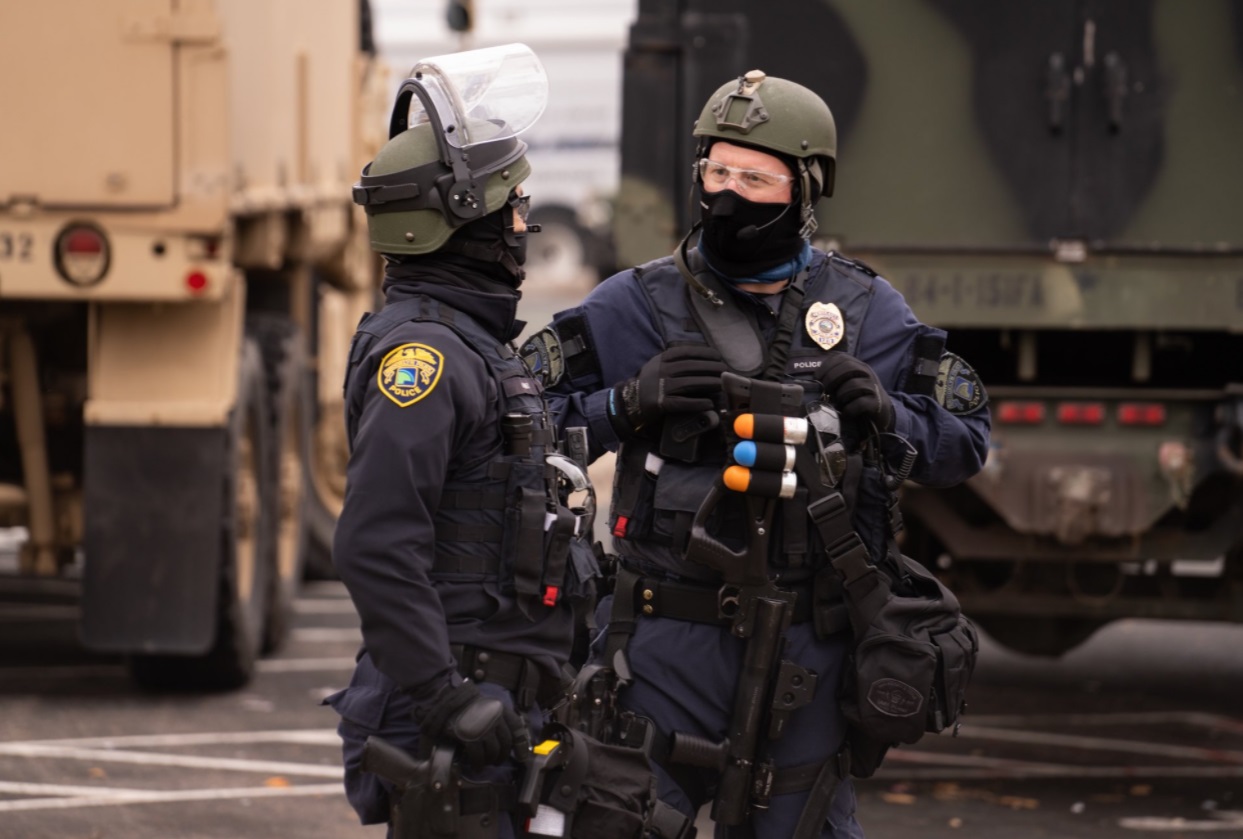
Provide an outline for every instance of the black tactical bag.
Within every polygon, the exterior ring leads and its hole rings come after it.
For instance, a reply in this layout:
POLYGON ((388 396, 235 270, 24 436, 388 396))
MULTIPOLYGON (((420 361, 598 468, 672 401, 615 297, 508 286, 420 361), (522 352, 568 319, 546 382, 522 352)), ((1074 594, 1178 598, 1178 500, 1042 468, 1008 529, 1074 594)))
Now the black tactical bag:
POLYGON ((854 649, 843 680, 841 705, 850 727, 848 738, 852 754, 851 773, 857 777, 869 777, 876 771, 890 747, 917 742, 927 732, 936 733, 957 724, 965 706, 965 694, 978 654, 978 641, 974 625, 963 615, 957 598, 917 561, 901 556, 902 568, 894 580, 856 555, 853 562, 833 563, 843 578, 844 595, 854 632, 854 649))
POLYGON ((567 837, 571 839, 640 839, 645 836, 660 839, 687 839, 693 832, 693 821, 656 797, 655 781, 646 754, 639 749, 607 744, 557 723, 549 723, 542 733, 548 739, 535 748, 536 756, 518 793, 518 804, 531 818, 525 835, 567 837))

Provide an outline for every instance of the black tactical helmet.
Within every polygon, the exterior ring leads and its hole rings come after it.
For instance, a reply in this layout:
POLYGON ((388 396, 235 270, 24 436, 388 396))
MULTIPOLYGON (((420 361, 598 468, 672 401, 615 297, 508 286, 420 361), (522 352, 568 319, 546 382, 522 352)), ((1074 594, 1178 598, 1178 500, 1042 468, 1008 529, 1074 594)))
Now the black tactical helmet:
POLYGON ((805 235, 809 236, 815 230, 813 203, 819 197, 832 195, 835 168, 836 130, 834 119, 826 103, 810 89, 789 80, 768 76, 760 70, 754 70, 724 85, 711 95, 695 124, 693 135, 702 139, 697 157, 703 157, 713 139, 759 149, 794 161, 799 182, 805 235))

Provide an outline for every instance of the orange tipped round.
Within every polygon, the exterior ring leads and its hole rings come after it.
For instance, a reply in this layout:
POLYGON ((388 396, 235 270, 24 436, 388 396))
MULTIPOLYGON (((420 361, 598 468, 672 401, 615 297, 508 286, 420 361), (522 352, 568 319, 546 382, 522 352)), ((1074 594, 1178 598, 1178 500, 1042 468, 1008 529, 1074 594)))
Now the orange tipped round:
POLYGON ((752 439, 754 434, 754 428, 755 418, 753 414, 747 413, 739 416, 735 419, 734 426, 735 433, 742 439, 752 439))
POLYGON ((723 476, 723 481, 726 487, 731 490, 737 492, 746 492, 750 484, 751 478, 751 472, 748 468, 736 465, 732 465, 725 469, 723 476))

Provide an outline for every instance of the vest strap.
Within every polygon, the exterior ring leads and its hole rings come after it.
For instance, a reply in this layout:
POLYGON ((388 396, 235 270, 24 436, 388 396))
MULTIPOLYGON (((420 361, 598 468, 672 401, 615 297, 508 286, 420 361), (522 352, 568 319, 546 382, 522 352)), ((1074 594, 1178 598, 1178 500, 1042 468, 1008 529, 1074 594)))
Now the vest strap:
POLYGON ((468 491, 447 491, 441 494, 440 509, 465 510, 502 510, 505 505, 505 499, 504 492, 500 490, 482 490, 468 491))
POLYGON ((475 524, 464 524, 448 522, 437 522, 435 527, 437 540, 443 542, 500 543, 504 528, 495 525, 475 524))
POLYGON ((446 554, 438 552, 433 561, 432 574, 478 574, 494 577, 499 576, 500 562, 497 556, 477 556, 446 554))

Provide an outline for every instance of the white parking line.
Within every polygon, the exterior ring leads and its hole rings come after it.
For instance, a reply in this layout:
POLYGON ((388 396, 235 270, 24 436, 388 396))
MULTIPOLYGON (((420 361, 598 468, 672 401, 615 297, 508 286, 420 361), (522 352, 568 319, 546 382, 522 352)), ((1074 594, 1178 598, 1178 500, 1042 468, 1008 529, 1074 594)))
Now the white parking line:
POLYGON ((1034 726, 1055 726, 1059 727, 1117 725, 1135 726, 1150 725, 1185 725, 1238 732, 1243 732, 1243 721, 1222 715, 1195 711, 1158 711, 1154 712, 1068 714, 1057 715, 1043 714, 1019 715, 971 715, 964 723, 991 727, 1014 728, 1026 728, 1034 726))
POLYGON ((290 634, 290 640, 296 642, 321 643, 345 642, 356 643, 361 642, 362 638, 361 631, 357 628, 326 628, 319 627, 294 629, 290 634))
POLYGON ((1179 746, 1139 741, 1032 731, 1011 730, 975 725, 963 725, 958 736, 966 738, 1082 749, 1109 752, 1136 754, 1202 761, 1214 764, 1237 764, 1243 767, 1243 752, 1227 750, 1179 746))
POLYGON ((342 767, 279 761, 268 761, 154 753, 70 747, 36 743, 0 743, 0 754, 20 757, 70 759, 155 766, 173 766, 177 767, 295 775, 300 776, 341 778, 342 767))
POLYGON ((916 780, 956 780, 999 778, 1017 779, 1046 778, 1064 779, 1081 778, 1243 778, 1243 766, 1086 766, 1040 762, 972 755, 949 754, 896 749, 890 751, 883 766, 876 774, 877 778, 894 777, 916 780), (907 768, 911 766, 919 766, 928 768, 907 768))
POLYGON ((335 598, 329 599, 317 599, 303 598, 295 601, 293 605, 295 612, 299 614, 356 614, 352 600, 335 598))
POLYGON ((321 671, 333 672, 342 671, 352 671, 356 663, 353 656, 330 658, 278 659, 262 660, 256 663, 257 672, 264 673, 316 672, 321 671))
POLYGON ((1119 819, 1119 826, 1127 829, 1147 831, 1157 831, 1178 833, 1195 832, 1243 831, 1243 812, 1220 811, 1212 813, 1214 820, 1190 820, 1181 818, 1159 817, 1133 817, 1119 819))
POLYGON ((258 787, 164 791, 94 790, 91 796, 59 798, 42 798, 0 801, 0 812, 25 811, 48 809, 64 809, 88 807, 233 799, 245 799, 301 796, 344 795, 342 786, 340 782, 333 784, 318 784, 284 787, 258 787), (116 792, 126 793, 119 796, 116 792))
POLYGON ((339 736, 332 728, 319 729, 246 731, 213 732, 116 736, 108 736, 89 738, 22 741, 25 745, 89 747, 113 748, 118 747, 175 747, 201 745, 223 745, 241 743, 281 743, 305 745, 330 746, 339 745, 339 736))

